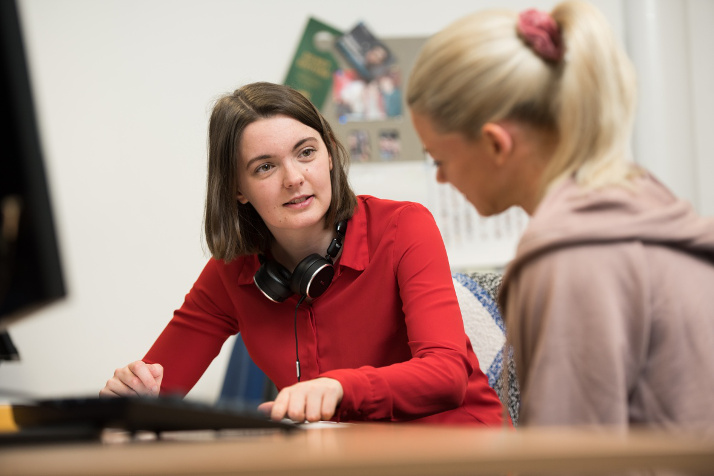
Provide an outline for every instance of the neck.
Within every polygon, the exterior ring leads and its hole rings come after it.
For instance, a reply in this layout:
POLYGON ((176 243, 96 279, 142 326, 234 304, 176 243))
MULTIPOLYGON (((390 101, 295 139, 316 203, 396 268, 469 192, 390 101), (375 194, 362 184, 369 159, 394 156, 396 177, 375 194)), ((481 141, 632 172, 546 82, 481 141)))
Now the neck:
POLYGON ((330 243, 335 236, 335 230, 331 228, 319 230, 319 232, 307 234, 303 233, 285 233, 273 234, 273 240, 270 247, 273 259, 280 263, 288 269, 294 270, 298 263, 311 254, 318 254, 322 256, 326 255, 326 251, 330 243))
POLYGON ((533 215, 542 198, 543 187, 541 183, 544 171, 557 147, 557 138, 555 133, 527 126, 521 126, 518 133, 520 137, 518 150, 514 151, 516 157, 517 183, 512 188, 517 195, 513 202, 525 210, 528 215, 533 215))

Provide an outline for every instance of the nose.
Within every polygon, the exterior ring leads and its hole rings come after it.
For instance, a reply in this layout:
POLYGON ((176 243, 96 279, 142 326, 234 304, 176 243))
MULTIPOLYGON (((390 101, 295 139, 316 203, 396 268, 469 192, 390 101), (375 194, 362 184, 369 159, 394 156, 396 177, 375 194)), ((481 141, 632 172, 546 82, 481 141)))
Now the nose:
POLYGON ((436 181, 439 183, 448 183, 448 181, 441 167, 438 167, 436 173, 436 181))
POLYGON ((304 176, 299 164, 292 161, 287 161, 284 167, 284 171, 283 182, 285 187, 288 188, 301 185, 304 181, 304 176))

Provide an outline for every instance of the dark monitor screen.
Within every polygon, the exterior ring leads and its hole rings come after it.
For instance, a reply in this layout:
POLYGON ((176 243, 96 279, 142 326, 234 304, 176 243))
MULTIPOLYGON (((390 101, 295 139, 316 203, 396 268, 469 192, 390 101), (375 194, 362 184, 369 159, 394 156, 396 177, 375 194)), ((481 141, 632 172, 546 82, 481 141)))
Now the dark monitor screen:
POLYGON ((1 0, 0 5, 0 109, 2 116, 0 131, 0 332, 5 332, 10 323, 31 313, 40 307, 62 297, 66 294, 45 171, 25 53, 22 30, 15 0, 1 0))

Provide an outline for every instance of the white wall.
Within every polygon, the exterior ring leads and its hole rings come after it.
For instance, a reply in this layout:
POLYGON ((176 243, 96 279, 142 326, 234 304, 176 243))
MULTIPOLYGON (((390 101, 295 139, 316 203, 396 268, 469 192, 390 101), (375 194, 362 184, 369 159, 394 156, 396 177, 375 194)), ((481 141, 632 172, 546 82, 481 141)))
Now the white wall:
MULTIPOLYGON (((282 81, 309 15, 346 31, 363 19, 379 37, 427 36, 474 9, 497 5, 521 9, 534 5, 547 10, 555 1, 442 0, 438 2, 370 0, 353 1, 271 0, 20 0, 42 137, 69 292, 68 298, 11 327, 10 332, 23 360, 0 365, 0 387, 39 396, 97 393, 115 368, 142 357, 184 297, 208 257, 202 248, 201 227, 205 173, 206 127, 211 101, 218 95, 255 80, 282 81)), ((213 399, 219 390, 226 361, 226 347, 191 394, 196 399, 213 399)), ((622 38, 625 30, 622 0, 596 1, 622 38)), ((711 23, 693 15, 700 25, 694 47, 713 43, 703 30, 711 23)), ((711 172, 712 148, 703 142, 696 144, 701 160, 711 172)), ((697 125, 711 130, 711 107, 700 114, 697 125)), ((691 4, 711 15, 710 3, 692 0, 691 4)), ((711 96, 710 88, 698 83, 693 91, 711 96)), ((710 192, 703 207, 712 213, 714 200, 710 192)))
POLYGON ((689 42, 688 56, 690 72, 689 78, 690 82, 684 87, 690 91, 689 100, 693 106, 691 111, 693 126, 689 140, 693 140, 695 161, 694 165, 695 181, 694 187, 697 191, 699 212, 708 216, 714 216, 714 188, 711 183, 714 178, 714 144, 711 139, 714 128, 714 76, 714 55, 711 48, 714 43, 714 32, 711 27, 714 16, 714 2, 710 0, 689 0, 686 5, 686 25, 689 42))
POLYGON ((694 203, 703 213, 714 214, 714 196, 707 182, 714 176, 712 148, 708 139, 712 126, 711 112, 714 105, 714 94, 711 89, 714 79, 714 57, 711 53, 714 36, 709 25, 714 18, 714 2, 707 0, 627 0, 625 4, 626 45, 638 71, 639 87, 639 105, 635 128, 634 145, 637 160, 666 182, 676 194, 694 203))

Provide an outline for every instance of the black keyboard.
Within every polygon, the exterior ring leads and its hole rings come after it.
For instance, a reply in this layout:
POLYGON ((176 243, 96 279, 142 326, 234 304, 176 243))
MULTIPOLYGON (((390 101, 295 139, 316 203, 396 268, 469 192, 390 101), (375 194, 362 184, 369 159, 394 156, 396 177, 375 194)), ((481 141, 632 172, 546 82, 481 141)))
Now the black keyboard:
MULTIPOLYGON (((158 432, 173 431, 240 429, 276 429, 289 431, 299 427, 287 421, 274 421, 256 411, 213 405, 175 398, 124 397, 112 398, 88 397, 90 398, 68 398, 41 400, 31 403, 12 406, 15 423, 30 441, 34 435, 47 435, 51 439, 52 435, 71 434, 97 436, 104 429, 118 429, 132 432, 143 431, 158 432)), ((23 438, 19 433, 16 437, 23 438)))

